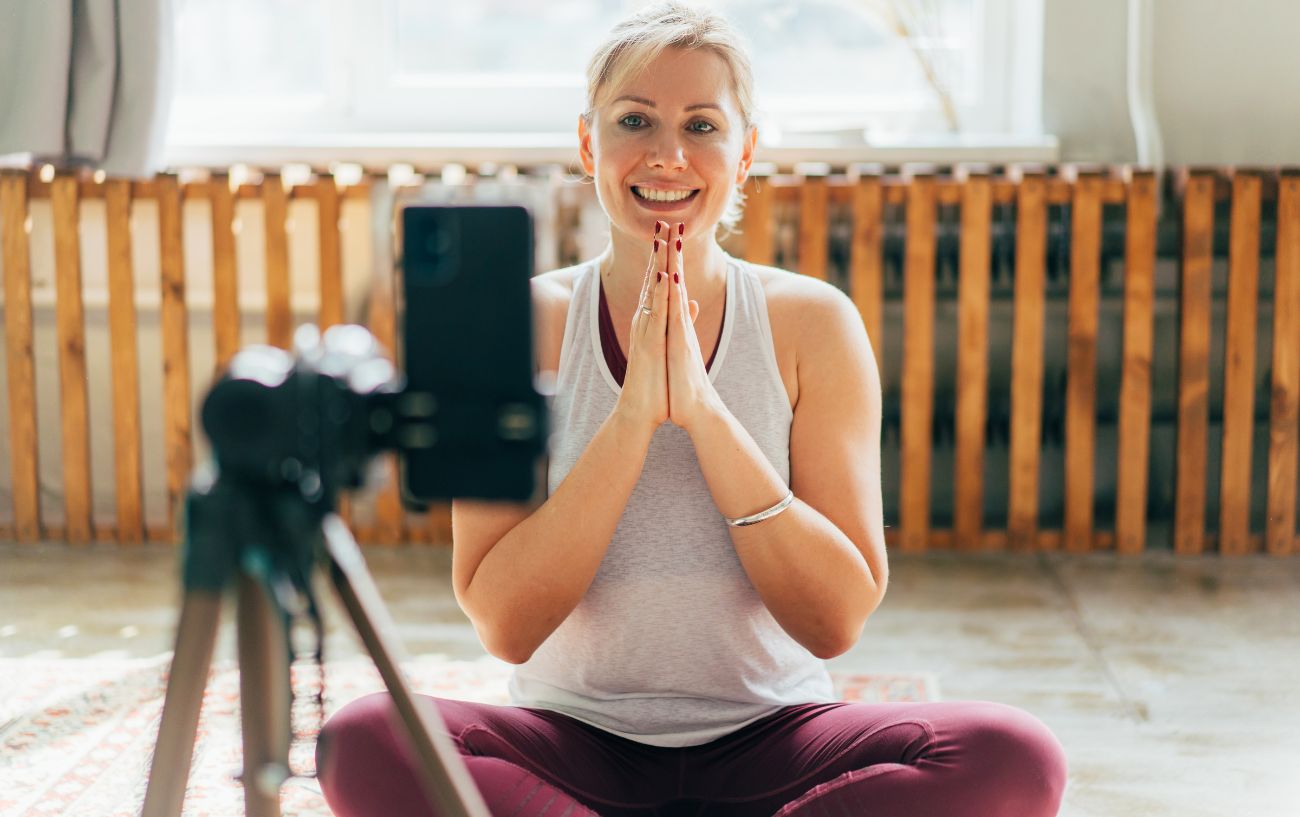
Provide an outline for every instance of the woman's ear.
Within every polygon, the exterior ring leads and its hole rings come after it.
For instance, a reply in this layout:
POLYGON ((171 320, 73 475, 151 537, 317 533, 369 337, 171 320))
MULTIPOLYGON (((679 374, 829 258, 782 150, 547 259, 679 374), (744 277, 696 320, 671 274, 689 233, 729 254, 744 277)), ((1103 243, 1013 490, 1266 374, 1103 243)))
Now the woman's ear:
POLYGON ((592 136, 585 117, 580 115, 578 121, 579 155, 584 172, 590 177, 594 177, 595 173, 594 158, 591 147, 591 140, 592 136))
POLYGON ((749 171, 752 165, 756 148, 757 132, 757 126, 751 126, 744 138, 741 158, 737 172, 736 184, 741 185, 746 181, 749 171))

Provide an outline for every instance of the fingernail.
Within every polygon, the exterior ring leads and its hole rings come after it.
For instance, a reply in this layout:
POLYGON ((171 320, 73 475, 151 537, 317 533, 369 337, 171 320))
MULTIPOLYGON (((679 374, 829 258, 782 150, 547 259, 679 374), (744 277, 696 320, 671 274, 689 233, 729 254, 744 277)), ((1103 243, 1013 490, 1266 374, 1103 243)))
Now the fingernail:
POLYGON ((660 231, 660 225, 661 223, 657 221, 655 227, 654 235, 657 236, 659 231, 660 231))
POLYGON ((676 242, 676 249, 680 252, 682 247, 682 243, 680 239, 679 238, 676 242))
POLYGON ((678 226, 678 232, 679 236, 684 234, 684 223, 679 223, 678 226))
POLYGON ((656 237, 653 242, 653 251, 656 252, 658 251, 658 247, 659 241, 656 237))
POLYGON ((673 277, 674 283, 680 283, 680 278, 679 273, 675 272, 674 271, 673 277))

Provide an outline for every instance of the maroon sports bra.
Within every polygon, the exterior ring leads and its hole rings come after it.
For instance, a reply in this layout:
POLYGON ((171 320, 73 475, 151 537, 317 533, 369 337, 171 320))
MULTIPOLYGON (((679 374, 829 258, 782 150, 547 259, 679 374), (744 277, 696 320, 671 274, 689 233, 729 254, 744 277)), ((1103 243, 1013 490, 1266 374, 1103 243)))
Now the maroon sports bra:
MULTIPOLYGON (((608 306, 603 285, 603 276, 599 281, 599 331, 603 355, 611 374, 621 388, 623 384, 627 363, 627 359, 619 344, 617 335, 608 306)), ((706 364, 706 371, 710 370, 720 343, 715 343, 712 355, 706 364)), ((719 332, 719 339, 725 324, 725 306, 719 332)))

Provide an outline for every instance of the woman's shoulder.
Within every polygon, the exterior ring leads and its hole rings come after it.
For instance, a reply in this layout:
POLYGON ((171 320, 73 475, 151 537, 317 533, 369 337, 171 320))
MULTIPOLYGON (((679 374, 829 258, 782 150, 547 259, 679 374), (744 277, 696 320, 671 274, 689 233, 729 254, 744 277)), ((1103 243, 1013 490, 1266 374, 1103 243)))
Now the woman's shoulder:
POLYGON ((585 263, 550 271, 533 276, 530 282, 534 309, 539 362, 539 369, 557 370, 564 329, 577 275, 591 262, 585 263))
POLYGON ((836 286, 826 281, 781 268, 737 259, 742 266, 752 272, 762 287, 767 304, 770 318, 776 320, 786 318, 796 321, 800 316, 807 317, 807 309, 839 299, 848 300, 847 296, 836 286))
POLYGON ((578 275, 592 263, 588 261, 582 263, 537 274, 532 279, 534 290, 541 290, 545 295, 558 297, 562 294, 572 295, 574 283, 578 275))

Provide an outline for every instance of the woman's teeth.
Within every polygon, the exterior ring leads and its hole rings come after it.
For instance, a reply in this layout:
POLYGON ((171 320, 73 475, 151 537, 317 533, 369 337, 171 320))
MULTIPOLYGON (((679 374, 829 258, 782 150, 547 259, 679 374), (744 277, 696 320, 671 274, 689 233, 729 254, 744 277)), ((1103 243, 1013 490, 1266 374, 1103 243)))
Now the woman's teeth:
POLYGON ((651 201, 670 202, 679 201, 688 198, 697 191, 693 190, 671 191, 664 191, 633 187, 634 192, 640 197, 651 201))

